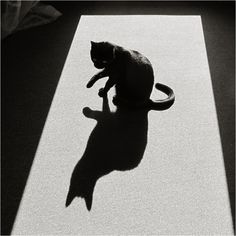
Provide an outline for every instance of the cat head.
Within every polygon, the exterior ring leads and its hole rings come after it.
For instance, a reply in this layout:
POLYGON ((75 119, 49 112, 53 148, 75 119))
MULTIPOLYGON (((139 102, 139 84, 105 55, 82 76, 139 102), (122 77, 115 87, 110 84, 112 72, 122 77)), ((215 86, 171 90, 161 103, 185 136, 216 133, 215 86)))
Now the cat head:
POLYGON ((99 69, 106 68, 104 67, 108 66, 114 59, 115 46, 108 42, 95 42, 91 41, 91 46, 90 55, 95 67, 99 69))

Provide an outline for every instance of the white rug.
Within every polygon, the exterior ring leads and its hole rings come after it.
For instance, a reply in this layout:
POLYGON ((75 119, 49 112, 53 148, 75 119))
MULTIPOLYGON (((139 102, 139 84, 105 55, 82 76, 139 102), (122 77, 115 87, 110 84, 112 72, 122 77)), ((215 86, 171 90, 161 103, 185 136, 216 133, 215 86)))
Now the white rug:
MULTIPOLYGON (((48 234, 101 235, 109 234, 138 235, 178 235, 188 234, 193 235, 233 234, 223 157, 210 75, 201 20, 201 16, 82 16, 75 34, 71 48, 65 64, 37 151, 13 230, 13 234, 35 234, 44 235, 48 234), (88 212, 83 199, 75 199, 69 207, 65 209, 65 202, 70 182, 71 174, 76 164, 83 154, 90 134, 96 124, 94 120, 86 118, 82 113, 82 109, 87 106, 93 109, 102 110, 102 99, 97 96, 98 89, 104 85, 105 79, 98 82, 90 89, 86 89, 86 84, 96 71, 90 60, 90 40, 97 41, 110 41, 128 48, 138 50, 149 58, 154 68, 156 82, 167 84, 175 90, 176 102, 168 111, 150 111, 148 117, 149 124, 148 131, 148 143, 142 160, 138 168, 125 172, 114 172, 101 178, 95 186, 92 210, 88 212)), ((110 101, 115 91, 111 91, 109 95, 110 101)), ((155 91, 152 98, 160 95, 155 91)))

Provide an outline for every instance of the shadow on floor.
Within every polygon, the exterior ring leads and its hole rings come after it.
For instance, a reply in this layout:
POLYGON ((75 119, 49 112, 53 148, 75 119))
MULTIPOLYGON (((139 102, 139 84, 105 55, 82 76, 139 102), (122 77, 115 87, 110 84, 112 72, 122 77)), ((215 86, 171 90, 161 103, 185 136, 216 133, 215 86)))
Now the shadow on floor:
POLYGON ((103 107, 102 111, 94 111, 87 107, 83 109, 83 114, 88 118, 95 119, 97 123, 90 136, 84 154, 75 167, 71 179, 69 191, 66 202, 66 207, 72 202, 75 197, 81 197, 85 199, 87 209, 90 210, 92 206, 93 193, 95 185, 99 178, 115 170, 123 171, 130 170, 138 166, 142 159, 144 154, 147 142, 148 122, 148 110, 133 110, 122 108, 118 108, 116 112, 111 112, 109 106, 107 98, 103 98, 103 107))
POLYGON ((79 19, 76 11, 72 17, 68 14, 63 16, 53 23, 23 31, 9 37, 2 41, 2 67, 1 96, 2 114, 1 118, 2 136, 1 183, 1 235, 9 235, 12 229, 26 183, 40 138, 47 116, 60 76, 73 36, 74 31, 79 19))

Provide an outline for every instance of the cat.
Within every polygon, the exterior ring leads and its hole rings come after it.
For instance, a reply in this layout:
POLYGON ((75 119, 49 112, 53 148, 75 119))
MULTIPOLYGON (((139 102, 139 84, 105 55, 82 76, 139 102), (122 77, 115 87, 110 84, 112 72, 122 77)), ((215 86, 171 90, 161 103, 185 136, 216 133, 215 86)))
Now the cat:
POLYGON ((104 87, 100 89, 98 95, 102 97, 106 96, 111 87, 115 86, 116 94, 113 99, 113 103, 117 106, 124 106, 132 108, 143 108, 157 110, 165 110, 172 106, 175 100, 175 96, 173 90, 164 84, 156 83, 155 88, 163 92, 169 96, 166 99, 153 101, 150 98, 154 84, 154 75, 153 68, 150 61, 143 55, 137 51, 132 50, 128 50, 122 47, 109 42, 95 42, 91 41, 91 48, 90 53, 91 59, 97 69, 103 69, 92 77, 87 84, 87 88, 91 88, 97 80, 105 77, 109 77, 104 87))

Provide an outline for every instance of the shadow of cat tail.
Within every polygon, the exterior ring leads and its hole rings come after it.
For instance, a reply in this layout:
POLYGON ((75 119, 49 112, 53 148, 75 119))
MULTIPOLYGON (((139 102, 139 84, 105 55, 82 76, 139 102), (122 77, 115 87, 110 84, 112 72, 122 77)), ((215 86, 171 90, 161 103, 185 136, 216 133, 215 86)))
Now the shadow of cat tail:
POLYGON ((164 110, 168 109, 173 105, 175 100, 175 96, 173 90, 169 87, 166 85, 160 83, 156 83, 155 86, 155 88, 166 94, 168 97, 166 99, 160 100, 154 100, 156 101, 149 100, 151 101, 150 106, 151 109, 156 110, 164 110))

